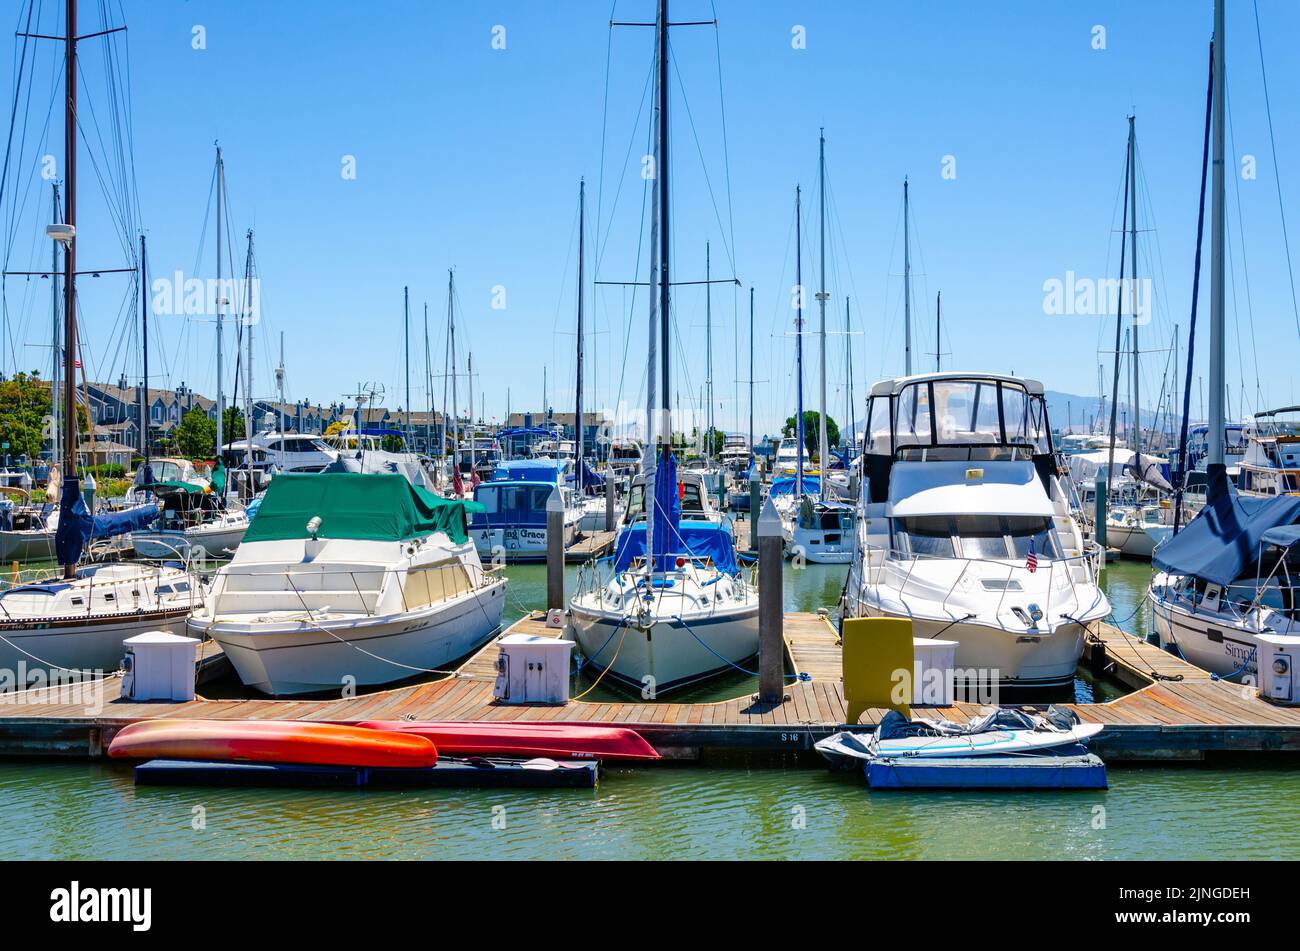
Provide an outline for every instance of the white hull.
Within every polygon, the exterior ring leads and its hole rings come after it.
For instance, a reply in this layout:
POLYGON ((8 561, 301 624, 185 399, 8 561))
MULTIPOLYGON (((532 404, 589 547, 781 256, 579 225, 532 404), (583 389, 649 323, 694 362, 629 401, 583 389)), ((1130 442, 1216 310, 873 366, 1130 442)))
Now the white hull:
POLYGON ((55 557, 54 550, 55 530, 6 531, 0 532, 0 561, 7 562, 14 560, 23 561, 34 561, 51 560, 55 557))
POLYGON ((1154 627, 1160 647, 1175 650, 1185 659, 1196 666, 1222 677, 1238 680, 1257 677, 1257 634, 1262 633, 1298 633, 1290 628, 1275 630, 1270 626, 1263 630, 1257 630, 1229 611, 1192 610, 1184 599, 1169 595, 1163 583, 1164 575, 1158 575, 1146 595, 1152 608, 1154 627))
MULTIPOLYGON (((1062 623, 1049 633, 1032 636, 1023 631, 1009 630, 984 624, 965 622, 954 623, 954 618, 937 619, 911 615, 914 637, 924 639, 940 637, 957 642, 955 664, 961 671, 972 671, 971 677, 979 681, 997 682, 1000 687, 1021 687, 1044 688, 1065 686, 1073 681, 1084 644, 1084 629, 1076 623, 1062 623)), ((882 611, 878 606, 862 603, 857 617, 908 617, 903 614, 882 611)))
POLYGON ((853 536, 851 531, 839 531, 829 532, 822 530, 796 527, 790 529, 790 539, 787 546, 787 556, 794 558, 802 557, 806 562, 820 564, 849 564, 853 558, 853 536))
MULTIPOLYGON (((514 562, 531 561, 544 561, 547 556, 547 531, 545 527, 492 528, 470 529, 469 535, 481 559, 493 560, 499 552, 508 561, 514 562)), ((566 549, 574 543, 578 529, 579 519, 567 516, 564 528, 564 545, 566 549)))
POLYGON ((158 630, 184 635, 189 608, 174 608, 169 610, 65 619, 48 618, 0 623, 0 670, 11 672, 22 670, 29 672, 45 671, 55 675, 70 676, 69 671, 110 673, 120 669, 125 651, 123 641, 138 634, 158 630))
POLYGON ((759 637, 757 596, 751 604, 717 611, 681 622, 663 618, 644 631, 631 624, 624 624, 624 613, 581 606, 576 599, 570 604, 570 629, 588 664, 641 691, 647 699, 656 699, 665 693, 734 669, 757 654, 759 637))
POLYGON ((199 528, 184 531, 172 530, 153 530, 130 533, 130 541, 138 557, 157 560, 184 558, 203 552, 208 558, 228 559, 241 542, 248 527, 246 519, 241 525, 209 529, 199 528))
POLYGON ((350 615, 344 618, 322 614, 312 621, 287 617, 278 625, 272 616, 267 623, 209 622, 201 617, 190 620, 191 636, 207 635, 220 644, 244 684, 274 696, 343 691, 350 685, 361 687, 381 685, 419 676, 426 671, 440 669, 480 647, 499 629, 506 581, 502 580, 417 611, 376 617, 350 615))

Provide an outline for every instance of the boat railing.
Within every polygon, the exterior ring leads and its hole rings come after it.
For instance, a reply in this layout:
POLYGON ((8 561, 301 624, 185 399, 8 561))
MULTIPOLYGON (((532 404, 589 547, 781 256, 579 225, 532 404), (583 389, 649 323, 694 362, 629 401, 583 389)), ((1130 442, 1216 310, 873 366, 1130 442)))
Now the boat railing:
MULTIPOLYGON (((186 594, 189 610, 205 605, 206 588, 192 571, 185 569, 187 590, 179 593, 162 578, 165 566, 142 563, 138 574, 118 574, 99 581, 100 602, 96 603, 96 572, 81 576, 75 580, 87 580, 84 615, 92 616, 105 611, 108 591, 112 599, 112 610, 120 610, 124 602, 117 597, 125 586, 130 586, 131 607, 138 610, 146 610, 151 602, 154 610, 163 610, 169 606, 175 606, 175 594, 186 594), (141 582, 153 584, 151 598, 147 586, 142 595, 141 582), (172 605, 164 604, 164 587, 170 587, 165 593, 172 605)), ((0 579, 0 595, 27 587, 65 583, 61 571, 50 569, 40 569, 29 573, 19 571, 7 579, 0 579)), ((0 612, 6 620, 26 620, 29 616, 11 614, 0 597, 0 612)), ((77 616, 68 611, 67 617, 77 616)))
POLYGON ((902 583, 897 586, 899 596, 905 595, 917 568, 923 561, 951 563, 961 561, 961 568, 956 577, 943 594, 939 608, 946 612, 948 603, 973 565, 986 565, 995 570, 984 571, 982 580, 991 580, 1005 571, 1005 576, 998 579, 1000 592, 994 617, 1000 616, 1008 593, 1012 591, 1011 582, 1021 575, 1028 576, 1047 570, 1045 617, 1051 618, 1052 598, 1056 588, 1056 575, 1058 567, 1063 570, 1064 585, 1069 587, 1074 603, 1068 614, 1073 615, 1089 610, 1098 602, 1096 597, 1086 606, 1080 598, 1079 586, 1096 588, 1095 575, 1092 571, 1092 555, 1087 553, 1080 555, 1040 559, 1036 568, 1031 571, 1027 564, 1006 559, 943 556, 912 552, 878 546, 868 546, 867 552, 885 555, 876 571, 864 576, 864 581, 878 593, 882 584, 880 573, 891 560, 897 563, 905 560, 909 562, 902 583), (1072 569, 1081 565, 1086 571, 1084 580, 1077 580, 1072 569))
POLYGON ((313 611, 322 611, 328 608, 363 612, 369 618, 379 612, 381 599, 389 587, 389 576, 400 576, 400 580, 390 587, 396 590, 404 612, 448 601, 467 592, 478 592, 499 583, 501 570, 498 566, 481 568, 478 579, 459 559, 451 558, 432 563, 402 567, 377 565, 351 566, 312 566, 308 568, 257 570, 256 565, 227 571, 216 597, 223 604, 213 609, 219 613, 230 610, 230 602, 253 601, 258 610, 277 610, 277 600, 290 607, 300 607, 311 617, 313 611), (272 579, 269 585, 256 579, 272 579))
MULTIPOLYGON (((612 583, 618 578, 625 577, 631 584, 641 606, 645 604, 639 593, 644 589, 644 580, 651 576, 645 571, 646 565, 644 558, 636 559, 623 571, 614 571, 612 555, 590 560, 579 568, 576 581, 574 597, 594 596, 600 609, 607 609, 606 596, 612 583)), ((731 576, 715 567, 710 559, 688 558, 688 562, 698 567, 715 569, 714 576, 702 582, 702 586, 711 586, 728 577, 732 579, 736 598, 742 601, 757 584, 757 565, 731 576)), ((657 610, 661 607, 663 598, 670 589, 661 584, 656 586, 652 579, 649 590, 656 595, 652 602, 657 610)), ((707 601, 710 615, 720 606, 718 599, 711 598, 707 601)), ((618 607, 626 607, 626 595, 622 595, 618 607)))

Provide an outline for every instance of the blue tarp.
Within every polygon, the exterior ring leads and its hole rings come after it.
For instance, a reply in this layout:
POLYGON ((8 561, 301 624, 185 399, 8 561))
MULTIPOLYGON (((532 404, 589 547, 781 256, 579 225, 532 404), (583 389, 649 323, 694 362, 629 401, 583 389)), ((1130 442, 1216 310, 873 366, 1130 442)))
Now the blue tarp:
MULTIPOLYGON (((656 550, 660 548, 658 538, 664 537, 671 541, 663 555, 674 563, 677 556, 711 560, 721 573, 734 575, 739 572, 732 539, 726 527, 710 522, 686 520, 680 523, 670 537, 666 531, 662 531, 663 519, 655 522, 656 550)), ((615 552, 615 571, 625 571, 635 559, 644 557, 646 549, 646 528, 643 522, 621 530, 615 552)), ((676 564, 669 564, 664 567, 670 571, 676 564)))
POLYGON ((96 539, 112 537, 147 528, 159 515, 159 506, 155 503, 146 503, 127 509, 104 513, 94 516, 91 537, 96 539))
MULTIPOLYGON (((584 457, 581 464, 582 476, 581 486, 585 490, 603 488, 605 484, 605 477, 592 470, 584 457)), ((570 476, 570 481, 576 481, 576 476, 570 476)))
POLYGON ((654 571, 663 571, 675 566, 676 555, 680 552, 678 533, 681 516, 681 489, 678 484, 676 460, 669 446, 665 445, 654 473, 653 498, 653 522, 650 537, 654 571))
POLYGON ((55 552, 60 565, 75 565, 79 560, 86 540, 90 537, 93 526, 93 519, 82 496, 79 478, 74 474, 65 477, 61 487, 60 513, 55 540, 55 552))
POLYGON ((561 466, 555 460, 510 460, 499 463, 494 470, 491 481, 524 481, 557 483, 561 466))
POLYGON ((1238 579, 1259 556, 1261 542, 1271 530, 1300 525, 1300 496, 1280 496, 1268 498, 1239 496, 1229 488, 1223 466, 1210 466, 1208 473, 1207 505, 1180 533, 1156 549, 1151 561, 1160 570, 1194 577, 1225 586, 1238 579))
MULTIPOLYGON (((796 487, 796 476, 774 478, 768 496, 777 496, 795 493, 796 487)), ((818 476, 812 476, 805 474, 802 479, 804 494, 820 494, 820 480, 818 476)))
POLYGON ((1269 529, 1262 534, 1261 540, 1264 544, 1284 548, 1290 547, 1300 541, 1300 525, 1293 524, 1269 529))

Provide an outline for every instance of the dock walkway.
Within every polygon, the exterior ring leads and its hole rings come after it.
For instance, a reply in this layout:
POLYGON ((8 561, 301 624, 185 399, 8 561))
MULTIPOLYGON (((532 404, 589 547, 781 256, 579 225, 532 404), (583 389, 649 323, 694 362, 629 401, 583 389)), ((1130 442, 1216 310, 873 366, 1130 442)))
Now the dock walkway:
MULTIPOLYGON (((564 706, 514 706, 492 702, 497 646, 495 639, 464 662, 453 677, 341 699, 197 699, 188 703, 134 702, 121 699, 119 675, 103 681, 100 695, 87 697, 85 685, 26 692, 0 703, 0 754, 102 757, 114 733, 130 722, 150 718, 293 719, 340 722, 408 718, 420 720, 578 722, 631 725, 667 755, 693 755, 702 749, 807 750, 819 739, 842 728, 846 710, 840 675, 838 634, 828 619, 820 614, 789 613, 784 624, 787 671, 810 679, 790 678, 782 703, 762 704, 752 694, 714 703, 572 701, 564 706)), ((1110 759, 1199 759, 1214 751, 1300 751, 1300 708, 1276 706, 1260 700, 1247 688, 1211 679, 1208 674, 1140 639, 1107 626, 1101 633, 1109 674, 1141 686, 1132 693, 1102 704, 1069 704, 1084 721, 1104 723, 1107 728, 1091 745, 1110 759)), ((977 704, 959 703, 952 707, 915 709, 915 714, 961 720, 982 712, 977 704)), ((537 612, 513 624, 509 632, 558 636, 537 612)), ((862 724, 876 723, 885 711, 871 710, 862 716, 862 724)), ((214 664, 214 652, 205 649, 203 664, 214 664)))

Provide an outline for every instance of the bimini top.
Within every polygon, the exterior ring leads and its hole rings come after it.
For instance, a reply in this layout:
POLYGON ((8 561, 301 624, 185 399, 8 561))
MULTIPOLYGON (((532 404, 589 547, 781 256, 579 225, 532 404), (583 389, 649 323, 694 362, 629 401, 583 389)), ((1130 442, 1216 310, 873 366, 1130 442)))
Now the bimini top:
POLYGON ((870 396, 887 396, 898 395, 904 387, 923 381, 964 381, 996 383, 1000 382, 1022 387, 1031 395, 1043 395, 1045 386, 1039 381, 1030 379, 990 373, 949 371, 900 377, 878 381, 871 387, 870 396))
POLYGON ((1153 564, 1162 571, 1191 576, 1224 586, 1232 584, 1259 557, 1261 545, 1289 545, 1296 533, 1293 527, 1300 524, 1300 496, 1252 497, 1236 495, 1229 490, 1223 467, 1213 466, 1210 470, 1206 506, 1183 530, 1156 549, 1152 557, 1153 564))
MULTIPOLYGON (((773 479, 769 492, 769 496, 793 495, 796 490, 796 476, 784 476, 773 479)), ((803 491, 807 494, 820 494, 820 477, 816 475, 810 475, 805 473, 802 480, 803 484, 803 491)))
POLYGON ((529 459, 525 460, 508 460, 497 464, 490 481, 541 482, 556 484, 566 468, 566 464, 555 460, 543 459, 529 459))
MULTIPOLYGON (((683 520, 674 528, 667 554, 686 558, 710 560, 720 572, 730 575, 739 573, 732 536, 726 527, 715 522, 683 520)), ((619 534, 614 557, 615 572, 626 571, 635 559, 646 557, 646 524, 639 522, 622 530, 619 534)), ((655 525, 656 533, 669 527, 664 520, 658 520, 655 525)))
POLYGON ((403 475, 391 474, 333 473, 304 474, 285 473, 274 477, 245 535, 244 542, 299 540, 311 538, 307 525, 314 518, 320 518, 317 538, 398 541, 444 532, 456 544, 467 542, 466 515, 484 509, 479 503, 444 499, 411 484, 403 475))

